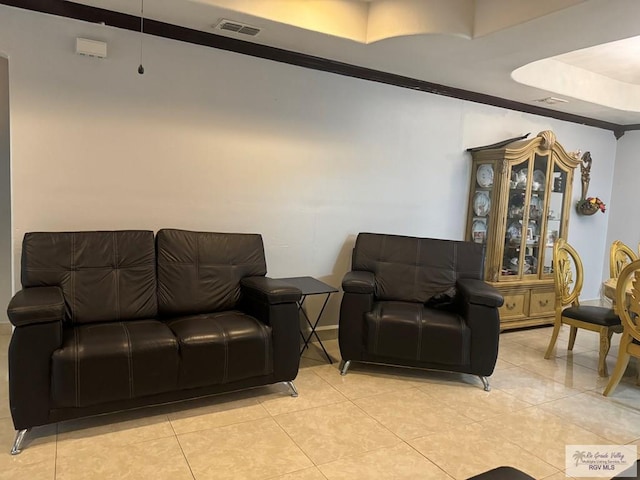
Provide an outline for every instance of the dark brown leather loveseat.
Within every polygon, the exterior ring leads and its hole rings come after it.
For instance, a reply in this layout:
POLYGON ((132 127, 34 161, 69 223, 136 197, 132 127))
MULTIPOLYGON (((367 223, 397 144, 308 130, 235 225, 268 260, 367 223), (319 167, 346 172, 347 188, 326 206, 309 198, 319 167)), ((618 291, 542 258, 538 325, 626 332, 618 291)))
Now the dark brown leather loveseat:
POLYGON ((15 328, 9 348, 9 381, 11 414, 17 434, 12 453, 18 453, 26 431, 31 427, 73 418, 230 391, 278 382, 287 382, 294 396, 298 395, 291 381, 297 376, 299 361, 298 301, 301 291, 276 280, 268 279, 261 235, 193 232, 166 228, 158 232, 138 231, 26 233, 22 253, 22 288, 9 303, 8 316, 15 328))
POLYGON ((352 259, 352 271, 348 272, 341 283, 344 291, 339 320, 339 342, 342 359, 341 373, 345 375, 352 361, 369 362, 469 373, 480 376, 486 390, 489 390, 488 376, 492 374, 497 360, 499 333, 499 308, 504 301, 499 292, 483 281, 483 246, 477 243, 370 233, 360 233, 357 238, 352 259))

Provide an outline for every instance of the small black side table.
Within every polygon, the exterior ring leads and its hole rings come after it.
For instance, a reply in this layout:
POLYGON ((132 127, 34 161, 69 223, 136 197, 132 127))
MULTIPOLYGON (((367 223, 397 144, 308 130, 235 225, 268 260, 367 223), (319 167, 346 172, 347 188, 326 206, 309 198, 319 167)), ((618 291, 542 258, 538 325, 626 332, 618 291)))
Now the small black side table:
POLYGON ((279 279, 301 290, 302 295, 298 305, 298 309, 303 315, 311 329, 309 336, 305 338, 304 333, 300 331, 304 344, 300 353, 301 355, 308 346, 313 336, 315 336, 330 363, 333 363, 332 359, 326 350, 316 331, 319 322, 330 297, 332 293, 338 292, 339 290, 319 280, 309 276, 297 277, 283 278, 279 279), (314 322, 310 320, 308 315, 303 306, 306 297, 310 295, 321 295, 326 294, 323 305, 314 322))

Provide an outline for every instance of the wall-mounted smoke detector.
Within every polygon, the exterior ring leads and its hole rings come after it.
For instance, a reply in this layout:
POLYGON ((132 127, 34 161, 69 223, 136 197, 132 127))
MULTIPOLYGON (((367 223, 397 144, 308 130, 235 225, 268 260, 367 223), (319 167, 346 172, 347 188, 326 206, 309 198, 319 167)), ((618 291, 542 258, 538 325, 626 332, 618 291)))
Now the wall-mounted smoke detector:
POLYGON ((214 24, 214 29, 219 30, 251 36, 257 36, 261 32, 260 28, 239 22, 225 19, 223 19, 215 25, 214 24))
POLYGON ((547 97, 535 100, 535 102, 544 103, 550 105, 552 105, 562 103, 568 103, 568 100, 563 99, 561 98, 555 97, 549 96, 551 97, 547 97))

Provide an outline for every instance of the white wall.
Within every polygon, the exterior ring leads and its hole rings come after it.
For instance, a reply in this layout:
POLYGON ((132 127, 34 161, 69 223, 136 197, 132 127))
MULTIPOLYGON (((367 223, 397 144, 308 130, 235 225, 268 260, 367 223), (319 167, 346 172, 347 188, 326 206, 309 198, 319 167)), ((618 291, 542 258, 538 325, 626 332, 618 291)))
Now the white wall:
MULTIPOLYGON (((609 225, 607 237, 607 246, 616 240, 621 240, 633 249, 637 251, 640 240, 640 223, 637 216, 637 203, 638 181, 640 173, 640 131, 629 131, 618 142, 618 149, 614 177, 614 186, 611 196, 609 219, 609 225)), ((603 266, 603 275, 608 277, 609 273, 608 253, 603 266)))
POLYGON ((11 194, 9 116, 9 85, 8 60, 0 55, 0 313, 0 322, 6 322, 3 307, 8 304, 12 293, 11 250, 11 194))
MULTIPOLYGON (((258 232, 264 236, 270 276, 314 275, 338 286, 350 262, 350 251, 358 231, 373 231, 456 239, 463 239, 471 161, 465 149, 524 133, 552 129, 567 150, 590 150, 594 159, 592 190, 605 199, 610 192, 616 143, 611 132, 452 99, 152 37, 145 37, 145 76, 137 75, 139 35, 129 32, 0 6, 0 49, 10 56, 15 268, 17 272, 22 234, 28 231, 176 227, 196 230, 258 232), (73 54, 76 36, 108 41, 109 57, 103 61, 73 54)), ((572 215, 570 239, 583 255, 588 274, 584 297, 598 297, 606 232, 606 218, 577 219, 572 215)), ((333 297, 326 322, 336 324, 339 296, 333 297)), ((580 193, 579 174, 574 189, 576 200, 580 193)))

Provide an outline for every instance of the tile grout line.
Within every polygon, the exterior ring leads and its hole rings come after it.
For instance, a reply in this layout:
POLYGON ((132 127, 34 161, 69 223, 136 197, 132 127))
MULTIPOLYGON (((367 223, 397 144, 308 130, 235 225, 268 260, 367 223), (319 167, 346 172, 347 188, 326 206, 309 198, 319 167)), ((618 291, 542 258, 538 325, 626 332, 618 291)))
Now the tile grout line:
MULTIPOLYGON (((304 450, 291 436, 281 424, 277 421, 276 416, 271 415, 271 419, 275 424, 300 451, 311 463, 315 468, 319 470, 318 466, 307 454, 304 450)), ((285 474, 294 473, 292 472, 285 472, 285 474)))
POLYGON ((448 476, 453 479, 455 479, 455 476, 451 473, 448 472, 445 468, 441 466, 433 460, 428 457, 418 450, 411 444, 405 441, 404 442, 405 444, 409 446, 409 449, 410 448, 422 457, 431 463, 443 472, 448 476))
POLYGON ((186 455, 182 446, 179 438, 168 415, 167 416, 167 420, 174 434, 174 437, 176 440, 183 456, 188 467, 193 480, 197 480, 196 479, 189 461, 186 455))
MULTIPOLYGON (((364 455, 371 452, 390 447, 386 446, 383 446, 355 454, 337 458, 329 462, 322 464, 318 464, 308 457, 300 445, 299 446, 280 424, 275 417, 287 414, 282 414, 272 417, 276 423, 292 441, 309 459, 319 471, 321 465, 325 465, 348 458, 353 458, 364 455)), ((359 407, 352 399, 345 397, 344 401, 320 406, 322 407, 334 405, 341 403, 349 403, 362 412, 367 417, 374 421, 374 422, 399 440, 400 441, 396 444, 407 443, 401 438, 366 412, 359 407)), ((332 387, 334 386, 318 375, 324 381, 332 387)), ((310 409, 305 409, 303 410, 299 410, 290 413, 296 413, 310 409)), ((336 389, 341 395, 344 395, 336 389)), ((319 407, 311 407, 314 408, 321 408, 319 407)), ((416 388, 412 386, 411 388, 416 388)))

